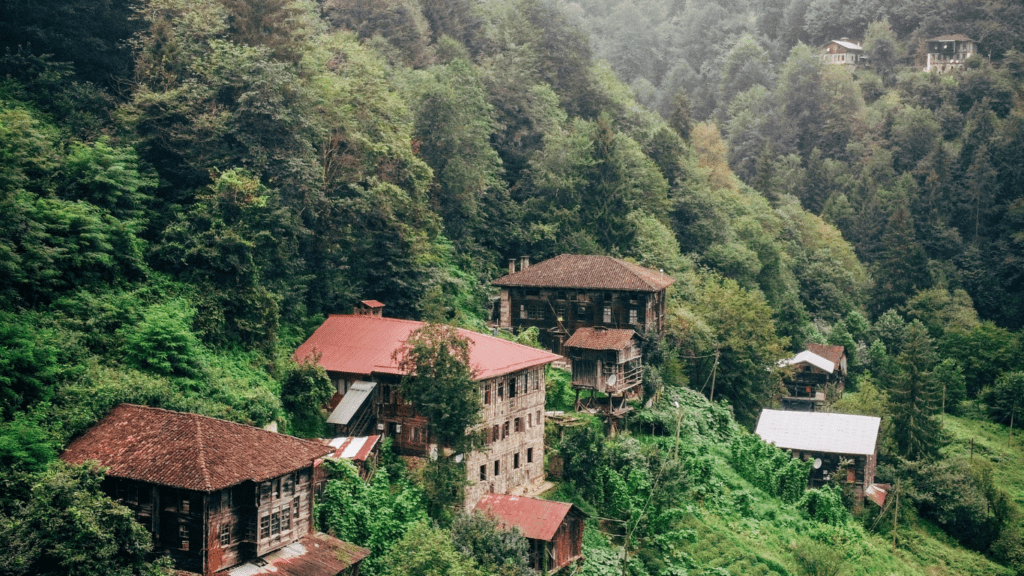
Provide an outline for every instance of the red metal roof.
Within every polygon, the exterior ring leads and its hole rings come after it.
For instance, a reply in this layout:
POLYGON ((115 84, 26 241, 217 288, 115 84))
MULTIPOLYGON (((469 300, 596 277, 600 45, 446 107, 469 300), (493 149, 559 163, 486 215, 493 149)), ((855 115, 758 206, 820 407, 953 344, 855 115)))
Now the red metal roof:
MULTIPOLYGON (((373 316, 353 315, 331 315, 296 351, 293 356, 296 361, 315 360, 328 371, 368 376, 375 373, 402 374, 394 354, 401 349, 413 331, 424 326, 423 322, 373 316)), ((476 379, 485 379, 552 362, 562 357, 555 354, 498 338, 457 328, 459 336, 469 341, 470 365, 476 379)))
POLYGON ((334 451, 326 457, 331 458, 342 458, 361 462, 365 462, 370 454, 376 446, 380 439, 379 434, 365 437, 341 437, 326 441, 327 445, 334 451))
POLYGON ((842 346, 836 346, 812 343, 807 343, 805 349, 831 362, 838 367, 841 359, 845 352, 845 348, 842 346))
POLYGON ((298 541, 260 558, 260 564, 250 562, 216 573, 220 576, 255 576, 259 574, 273 574, 277 576, 336 576, 344 570, 364 559, 370 554, 369 550, 322 533, 308 534, 298 541))
POLYGON ((521 271, 498 278, 491 283, 497 286, 514 286, 583 289, 600 289, 651 292, 660 291, 674 282, 673 278, 661 272, 607 256, 587 255, 571 255, 563 254, 528 267, 521 271))
POLYGON ((622 350, 630 346, 635 332, 629 329, 609 329, 598 327, 587 327, 577 329, 575 333, 565 342, 564 347, 571 348, 597 350, 622 350))
POLYGON ((497 494, 487 494, 474 506, 476 510, 495 518, 502 528, 517 527, 526 538, 547 541, 551 541, 567 514, 574 508, 582 515, 583 511, 569 503, 497 494))
POLYGON ((328 452, 322 444, 210 417, 122 403, 110 411, 102 420, 71 443, 60 457, 71 465, 93 460, 108 468, 107 475, 204 492, 219 490, 248 480, 261 481, 280 476, 313 464, 314 459, 328 452))

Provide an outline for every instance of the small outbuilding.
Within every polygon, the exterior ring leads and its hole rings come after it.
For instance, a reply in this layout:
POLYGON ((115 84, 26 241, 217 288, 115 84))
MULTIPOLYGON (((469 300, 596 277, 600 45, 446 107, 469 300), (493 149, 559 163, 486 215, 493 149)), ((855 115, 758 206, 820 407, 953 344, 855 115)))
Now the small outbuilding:
POLYGON ((603 327, 578 328, 564 345, 572 365, 572 386, 576 391, 576 410, 589 409, 617 417, 628 412, 627 401, 639 395, 642 380, 641 349, 639 339, 635 332, 629 329, 611 329, 603 327), (594 393, 607 394, 607 404, 597 404, 594 393), (590 398, 581 400, 579 392, 590 390, 590 398))
POLYGON ((879 417, 844 414, 770 410, 766 409, 761 412, 756 432, 763 440, 791 452, 794 457, 815 462, 809 481, 810 488, 818 488, 832 481, 841 468, 845 468, 845 477, 838 480, 852 485, 857 501, 862 501, 868 489, 874 482, 877 458, 877 444, 880 422, 879 417))
POLYGON ((475 510, 495 518, 501 528, 517 527, 530 543, 530 564, 533 569, 546 573, 556 572, 583 558, 582 543, 586 514, 573 504, 532 498, 493 494, 486 494, 476 505, 475 510))
POLYGON ((825 403, 840 398, 844 390, 847 371, 847 359, 844 346, 836 346, 808 343, 805 350, 793 357, 779 361, 778 366, 783 369, 783 377, 788 396, 782 399, 783 408, 789 410, 813 411, 825 403))

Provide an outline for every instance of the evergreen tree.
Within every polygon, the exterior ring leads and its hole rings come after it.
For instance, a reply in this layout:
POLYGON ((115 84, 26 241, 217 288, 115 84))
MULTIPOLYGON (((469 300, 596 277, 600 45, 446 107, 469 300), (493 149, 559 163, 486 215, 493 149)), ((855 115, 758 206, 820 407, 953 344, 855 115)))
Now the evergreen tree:
POLYGON ((901 456, 910 460, 918 460, 936 456, 941 442, 941 425, 935 417, 940 407, 941 393, 932 374, 934 359, 933 343, 924 326, 917 320, 908 325, 906 341, 895 362, 896 368, 889 390, 892 404, 893 428, 898 451, 901 456))

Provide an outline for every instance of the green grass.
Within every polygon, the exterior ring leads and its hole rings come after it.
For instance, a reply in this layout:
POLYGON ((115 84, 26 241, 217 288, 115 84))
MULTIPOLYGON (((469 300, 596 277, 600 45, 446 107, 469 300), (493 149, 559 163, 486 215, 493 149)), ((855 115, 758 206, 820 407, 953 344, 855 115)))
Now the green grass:
POLYGON ((974 417, 960 417, 945 415, 941 417, 944 430, 950 441, 942 450, 943 454, 950 457, 960 457, 979 459, 991 463, 993 471, 993 478, 997 486, 1007 492, 1020 507, 1024 510, 1024 435, 1015 429, 1011 437, 1009 427, 974 417))

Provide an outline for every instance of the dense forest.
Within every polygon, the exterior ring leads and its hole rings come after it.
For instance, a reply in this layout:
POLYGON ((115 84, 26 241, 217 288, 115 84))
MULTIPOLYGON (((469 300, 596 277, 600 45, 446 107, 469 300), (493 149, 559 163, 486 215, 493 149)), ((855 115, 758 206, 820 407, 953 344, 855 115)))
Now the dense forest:
MULTIPOLYGON (((149 557, 149 536, 128 511, 98 490, 103 471, 63 466, 56 454, 121 401, 194 412, 310 437, 324 434, 320 404, 331 394, 327 377, 289 357, 328 313, 348 312, 362 298, 384 301, 388 315, 486 330, 492 288, 507 259, 527 254, 535 261, 564 253, 607 254, 671 273, 667 333, 645 346, 644 393, 626 432, 610 438, 596 418, 569 430, 550 429, 546 451, 564 462, 552 498, 573 501, 590 514, 580 574, 1024 574, 1024 451, 1016 435, 1024 401, 1024 6, 1008 0, 873 1, 475 0, 44 0, 33 3, 6 0, 0 3, 0 536, 0 574, 161 574, 169 567, 149 557), (893 505, 856 507, 839 485, 805 491, 806 468, 748 432, 782 392, 777 363, 809 342, 845 345, 853 380, 831 410, 882 417, 879 479, 897 486, 893 505), (983 52, 952 76, 920 72, 925 39, 954 32, 979 40, 983 52), (855 70, 821 64, 816 47, 843 36, 862 42, 871 66, 855 70)), ((374 551, 362 568, 366 574, 526 574, 525 541, 439 504, 430 483, 387 453, 370 484, 340 465, 317 509, 318 527, 374 551)), ((549 371, 548 408, 571 410, 566 373, 549 371)))

